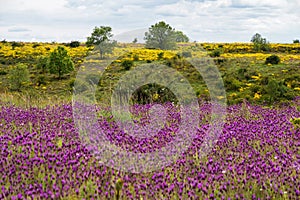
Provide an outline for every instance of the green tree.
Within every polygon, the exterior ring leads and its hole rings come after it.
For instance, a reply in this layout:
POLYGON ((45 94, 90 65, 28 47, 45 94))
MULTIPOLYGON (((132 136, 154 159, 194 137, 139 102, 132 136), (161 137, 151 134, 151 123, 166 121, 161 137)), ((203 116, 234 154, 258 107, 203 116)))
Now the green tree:
POLYGON ((270 49, 270 47, 269 42, 258 33, 256 33, 251 39, 251 43, 252 41, 254 45, 254 49, 256 52, 263 51, 269 51, 270 49))
POLYGON ((80 42, 78 41, 72 41, 68 44, 71 48, 75 48, 80 46, 80 42))
POLYGON ((37 61, 37 66, 36 64, 37 69, 41 70, 42 74, 45 74, 47 72, 48 62, 48 57, 46 56, 40 56, 37 61))
POLYGON ((116 41, 111 39, 113 35, 111 32, 112 32, 112 28, 108 26, 101 26, 99 27, 95 27, 90 37, 87 38, 87 43, 86 41, 87 46, 93 46, 93 44, 98 51, 99 49, 100 54, 100 58, 103 59, 105 54, 112 53, 113 50, 117 43, 116 41))
POLYGON ((145 37, 144 38, 146 42, 146 48, 152 48, 165 50, 168 49, 175 49, 176 47, 176 34, 175 29, 174 29, 168 24, 167 24, 163 21, 159 22, 154 25, 151 25, 151 26, 148 31, 148 32, 145 33, 145 37))
POLYGON ((176 31, 175 34, 176 42, 189 42, 189 38, 181 31, 176 31))
POLYGON ((74 65, 72 61, 70 56, 69 56, 67 51, 64 47, 60 46, 58 46, 57 49, 56 49, 52 52, 51 53, 49 57, 48 66, 49 72, 52 74, 57 74, 59 79, 63 78, 62 77, 62 75, 66 74, 74 70, 74 65))
POLYGON ((15 90, 20 91, 22 87, 29 83, 30 81, 29 75, 29 71, 27 65, 20 63, 19 63, 9 71, 9 80, 10 88, 11 90, 15 90))

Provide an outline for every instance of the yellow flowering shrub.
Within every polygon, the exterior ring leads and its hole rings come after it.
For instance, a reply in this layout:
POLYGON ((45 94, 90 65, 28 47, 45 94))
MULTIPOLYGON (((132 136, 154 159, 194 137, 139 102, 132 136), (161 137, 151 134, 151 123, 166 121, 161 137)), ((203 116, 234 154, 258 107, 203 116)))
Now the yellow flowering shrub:
MULTIPOLYGON (((59 44, 53 43, 22 43, 22 46, 14 47, 12 47, 10 43, 0 43, 0 56, 7 58, 11 57, 12 58, 17 58, 21 59, 30 58, 34 59, 40 56, 45 56, 49 54, 52 51, 58 47, 56 46, 62 46, 59 44)), ((79 57, 84 57, 86 56, 89 49, 84 46, 80 46, 75 48, 65 47, 72 58, 79 57)))
POLYGON ((261 95, 257 93, 254 94, 254 99, 260 99, 261 97, 261 95))

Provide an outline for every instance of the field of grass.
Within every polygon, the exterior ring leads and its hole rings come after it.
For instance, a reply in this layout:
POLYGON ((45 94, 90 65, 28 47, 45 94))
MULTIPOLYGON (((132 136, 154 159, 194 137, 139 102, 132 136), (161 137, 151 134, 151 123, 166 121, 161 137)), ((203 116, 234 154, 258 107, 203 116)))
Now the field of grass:
MULTIPOLYGON (((75 70, 59 79, 57 76, 39 68, 40 57, 49 55, 57 46, 67 44, 45 43, 0 42, 0 199, 161 199, 298 199, 300 195, 300 75, 300 44, 271 44, 270 52, 254 52, 252 44, 244 43, 219 44, 209 43, 180 43, 177 50, 167 51, 147 49, 141 44, 118 44, 113 53, 106 56, 106 60, 100 60, 98 53, 83 45, 73 48, 65 46, 75 65, 75 70), (149 153, 163 148, 178 135, 178 125, 183 119, 176 104, 176 98, 169 89, 156 85, 149 85, 134 93, 130 100, 131 112, 136 124, 146 125, 151 123, 148 112, 153 105, 159 105, 167 110, 166 121, 155 136, 148 138, 136 138, 120 129, 110 106, 110 98, 119 79, 129 71, 143 64, 162 64, 178 71, 188 80, 199 100, 198 118, 199 122, 196 133, 186 151, 178 155, 176 161, 157 170, 144 173, 131 173, 125 170, 111 168, 110 164, 99 162, 95 154, 84 141, 84 135, 79 129, 74 119, 73 88, 76 83, 85 88, 88 81, 93 81, 97 86, 95 90, 95 111, 97 122, 93 130, 99 131, 100 136, 92 139, 106 138, 108 142, 129 152, 149 153), (218 99, 227 99, 226 115, 222 130, 215 144, 207 154, 200 151, 205 138, 209 136, 209 129, 213 127, 212 104, 209 91, 202 76, 190 63, 188 59, 209 57, 218 69, 223 80, 226 93, 218 99), (24 63, 29 67, 30 81, 17 90, 12 90, 10 86, 10 70, 19 63, 24 63), (265 59, 271 55, 278 55, 281 60, 279 64, 265 64, 265 59), (86 70, 89 76, 85 82, 76 82, 77 72, 86 70), (97 66, 112 58, 111 63, 101 72, 97 66), (221 53, 217 56, 212 55, 216 49, 221 53)), ((136 163, 131 163, 134 170, 136 163)))
MULTIPOLYGON (((159 63, 169 66, 178 71, 189 81, 198 96, 209 98, 209 94, 207 87, 200 74, 189 63, 189 59, 207 57, 213 51, 218 48, 221 52, 221 56, 213 58, 220 72, 224 82, 228 104, 240 103, 245 99, 250 102, 258 104, 271 104, 275 102, 280 102, 292 100, 295 96, 300 96, 300 67, 299 44, 272 44, 270 52, 253 52, 252 48, 252 44, 246 43, 217 44, 201 43, 184 43, 179 45, 178 49, 172 51, 152 50, 144 49, 143 44, 119 44, 115 49, 113 54, 107 55, 107 59, 113 59, 114 62, 106 68, 100 81, 98 75, 103 72, 97 71, 97 67, 88 67, 91 72, 91 79, 99 79, 99 86, 96 93, 97 101, 107 103, 107 102, 118 79, 127 71, 124 67, 123 63, 127 61, 131 62, 131 69, 144 63, 159 63), (265 59, 272 54, 278 55, 281 61, 276 65, 265 65, 265 59), (275 82, 275 88, 267 84, 271 82, 275 82)), ((12 96, 17 96, 17 102, 22 102, 18 96, 22 96, 22 99, 50 99, 55 101, 58 99, 71 100, 76 73, 81 67, 96 65, 104 61, 99 59, 99 55, 92 51, 92 49, 82 46, 74 48, 66 47, 75 65, 75 71, 64 76, 62 80, 57 79, 55 75, 45 72, 38 68, 39 58, 44 56, 48 56, 52 50, 62 44, 22 43, 1 43, 0 44, 0 90, 3 100, 8 99, 12 96), (30 83, 24 86, 21 93, 9 90, 8 73, 10 69, 18 63, 26 63, 30 72, 30 83), (90 56, 87 61, 86 56, 90 56)))

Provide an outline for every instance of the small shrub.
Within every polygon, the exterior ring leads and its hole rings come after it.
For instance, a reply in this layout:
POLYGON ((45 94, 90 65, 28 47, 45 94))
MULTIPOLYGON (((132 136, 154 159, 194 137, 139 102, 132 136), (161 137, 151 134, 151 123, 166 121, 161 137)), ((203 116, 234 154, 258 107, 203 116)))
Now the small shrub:
POLYGON ((48 57, 44 56, 42 56, 38 58, 36 68, 37 66, 37 69, 41 70, 41 71, 44 75, 47 71, 48 57))
POLYGON ((222 58, 216 58, 215 57, 214 62, 219 65, 224 64, 227 60, 228 59, 222 58))
POLYGON ((222 53, 221 50, 222 49, 214 49, 210 54, 211 57, 220 57, 221 53, 222 53))
POLYGON ((34 48, 38 47, 39 46, 41 45, 39 43, 35 43, 31 46, 34 48))
POLYGON ((132 62, 134 61, 128 60, 124 60, 123 62, 122 60, 121 66, 126 70, 130 70, 134 63, 132 62))
POLYGON ((11 90, 15 90, 20 91, 23 86, 24 86, 30 81, 29 76, 29 71, 27 65, 20 63, 13 68, 9 71, 9 80, 10 88, 11 90))
POLYGON ((300 39, 295 39, 297 40, 293 40, 293 42, 294 44, 299 43, 300 43, 299 40, 300 39))
POLYGON ((15 47, 21 47, 25 45, 23 44, 22 43, 13 41, 14 42, 11 42, 12 49, 15 49, 15 47))
POLYGON ((272 55, 268 57, 267 56, 265 63, 266 64, 279 64, 280 60, 280 58, 276 55, 272 55))
POLYGON ((71 48, 75 48, 80 46, 80 42, 78 41, 71 41, 69 45, 71 48))
POLYGON ((156 55, 158 55, 158 59, 161 60, 163 58, 164 54, 164 52, 161 52, 156 55))
POLYGON ((173 63, 170 59, 169 59, 165 61, 164 64, 169 67, 172 67, 173 63))
POLYGON ((134 54, 133 59, 135 61, 139 61, 139 55, 138 54, 134 54))
POLYGON ((231 77, 227 78, 227 76, 224 80, 224 84, 227 90, 233 90, 235 91, 242 87, 242 83, 238 80, 234 78, 231 77))
POLYGON ((38 75, 36 79, 36 83, 38 86, 42 85, 46 85, 46 77, 44 75, 40 75, 39 76, 38 75))
POLYGON ((253 85, 250 89, 253 93, 257 93, 260 92, 261 88, 261 86, 257 85, 253 85))
POLYGON ((8 73, 4 70, 0 70, 0 75, 6 75, 8 73))
POLYGON ((262 85, 267 85, 269 81, 269 77, 267 76, 265 76, 261 78, 260 83, 262 85))
POLYGON ((187 57, 192 57, 192 53, 188 51, 184 51, 183 53, 182 51, 182 57, 189 58, 187 57))
POLYGON ((69 82, 69 87, 72 89, 74 87, 75 83, 75 79, 73 78, 71 78, 69 82))

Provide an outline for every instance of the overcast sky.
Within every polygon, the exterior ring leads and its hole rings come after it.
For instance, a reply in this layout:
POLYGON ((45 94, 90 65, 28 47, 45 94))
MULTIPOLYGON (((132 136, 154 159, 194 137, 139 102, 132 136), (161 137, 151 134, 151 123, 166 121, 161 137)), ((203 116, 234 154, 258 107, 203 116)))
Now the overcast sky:
POLYGON ((114 34, 119 41, 132 41, 136 36, 141 43, 145 32, 149 26, 163 20, 177 30, 181 30, 190 37, 192 41, 223 42, 248 42, 256 32, 267 38, 270 42, 285 42, 289 43, 296 39, 300 39, 300 0, 166 0, 162 1, 158 0, 111 0, 109 1, 97 0, 0 0, 0 40, 6 39, 8 41, 47 41, 68 42, 72 40, 86 41, 86 37, 89 36, 95 26, 111 26, 114 34))

